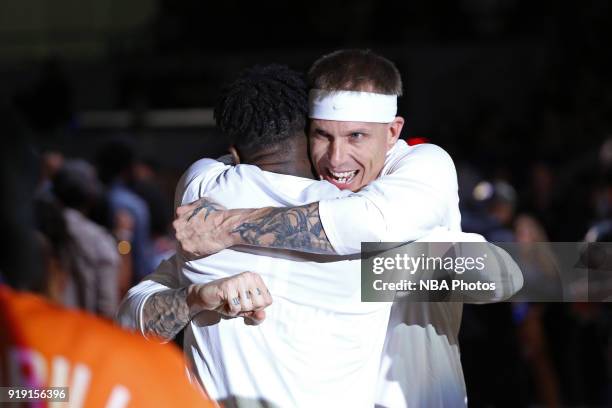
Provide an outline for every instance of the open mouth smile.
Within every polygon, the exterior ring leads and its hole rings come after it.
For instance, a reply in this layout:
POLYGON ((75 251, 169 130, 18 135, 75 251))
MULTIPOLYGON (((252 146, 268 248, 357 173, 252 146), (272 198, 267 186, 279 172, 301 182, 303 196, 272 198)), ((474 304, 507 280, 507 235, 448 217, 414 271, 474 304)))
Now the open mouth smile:
POLYGON ((336 171, 332 171, 331 169, 327 169, 326 174, 324 178, 331 182, 339 187, 345 186, 351 183, 359 172, 359 170, 344 171, 340 172, 336 171))

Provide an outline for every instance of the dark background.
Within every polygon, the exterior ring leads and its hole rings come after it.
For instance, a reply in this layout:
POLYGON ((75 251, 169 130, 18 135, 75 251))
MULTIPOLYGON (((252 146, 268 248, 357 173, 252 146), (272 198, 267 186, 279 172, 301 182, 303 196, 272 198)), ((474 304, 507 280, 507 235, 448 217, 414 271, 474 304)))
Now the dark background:
MULTIPOLYGON (((119 136, 134 140, 139 158, 155 165, 160 189, 170 206, 174 186, 181 172, 196 158, 224 154, 227 142, 215 129, 210 111, 222 85, 248 66, 276 62, 304 72, 319 55, 344 47, 370 48, 397 63, 404 80, 404 95, 400 100, 400 114, 407 119, 402 137, 425 137, 449 151, 459 170, 463 205, 470 202, 471 187, 479 180, 502 180, 515 188, 514 214, 527 213, 537 218, 552 241, 582 241, 590 227, 610 218, 612 203, 610 168, 612 153, 601 146, 612 133, 612 70, 610 52, 612 6, 606 0, 586 1, 469 0, 420 2, 373 0, 292 2, 273 0, 263 2, 178 0, 90 1, 4 0, 0 6, 0 95, 16 106, 29 124, 35 152, 59 151, 66 157, 93 158, 101 143, 119 136), (181 112, 197 108, 192 125, 180 119, 158 120, 164 113, 181 112)), ((533 355, 533 336, 525 335, 519 311, 499 304, 499 310, 481 317, 476 311, 464 324, 462 345, 469 395, 473 406, 519 406, 538 403, 555 407, 554 398, 545 397, 552 377, 560 404, 602 406, 610 403, 610 307, 586 311, 574 305, 547 307, 538 323, 545 328, 545 352, 535 352, 551 357, 553 372, 547 372, 533 355)))
POLYGON ((446 148, 456 160, 464 158, 486 170, 511 172, 514 183, 521 183, 520 171, 532 161, 544 159, 554 164, 570 163, 589 149, 596 149, 610 130, 611 107, 609 50, 610 26, 610 7, 607 1, 569 2, 504 0, 492 1, 481 0, 410 2, 374 1, 315 2, 303 3, 272 1, 262 3, 233 1, 213 2, 192 1, 76 2, 67 1, 45 2, 27 1, 4 1, 0 29, 0 86, 6 95, 17 95, 30 112, 45 146, 68 148, 76 153, 85 152, 99 132, 78 120, 78 114, 94 110, 124 110, 133 114, 130 132, 141 141, 144 152, 173 167, 182 167, 205 151, 218 151, 217 135, 207 128, 193 132, 139 128, 138 115, 148 109, 212 107, 222 84, 236 76, 240 70, 256 63, 280 62, 304 71, 317 56, 335 49, 349 47, 369 47, 396 62, 405 80, 405 94, 400 103, 400 112, 406 119, 404 136, 425 136, 446 148), (168 151, 168 134, 186 133, 183 144, 173 137, 168 151))

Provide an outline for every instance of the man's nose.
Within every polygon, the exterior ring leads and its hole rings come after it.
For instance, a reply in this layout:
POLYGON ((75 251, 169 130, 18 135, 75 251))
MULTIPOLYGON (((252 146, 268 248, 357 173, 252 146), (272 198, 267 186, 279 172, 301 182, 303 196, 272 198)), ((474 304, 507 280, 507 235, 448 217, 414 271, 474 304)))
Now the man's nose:
POLYGON ((328 153, 329 157, 330 166, 335 167, 340 166, 344 161, 345 156, 346 152, 346 149, 342 142, 335 141, 330 144, 328 153))

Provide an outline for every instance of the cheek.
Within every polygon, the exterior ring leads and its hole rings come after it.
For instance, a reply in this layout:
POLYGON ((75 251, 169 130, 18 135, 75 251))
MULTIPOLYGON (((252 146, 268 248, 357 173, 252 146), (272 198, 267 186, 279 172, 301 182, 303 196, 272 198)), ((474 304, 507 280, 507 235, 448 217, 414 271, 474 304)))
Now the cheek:
POLYGON ((312 152, 311 154, 313 166, 317 167, 324 164, 324 155, 321 154, 316 152, 312 152))
POLYGON ((321 159, 324 156, 326 147, 325 147, 323 143, 315 141, 310 142, 310 155, 313 162, 316 165, 321 159))
POLYGON ((384 166, 385 159, 386 155, 386 150, 378 146, 372 146, 367 155, 362 156, 364 160, 363 161, 364 166, 366 173, 368 173, 367 177, 372 180, 376 178, 384 166))
POLYGON ((377 171, 381 171, 384 166, 385 161, 386 157, 386 150, 382 150, 377 156, 375 162, 375 167, 379 170, 377 171))

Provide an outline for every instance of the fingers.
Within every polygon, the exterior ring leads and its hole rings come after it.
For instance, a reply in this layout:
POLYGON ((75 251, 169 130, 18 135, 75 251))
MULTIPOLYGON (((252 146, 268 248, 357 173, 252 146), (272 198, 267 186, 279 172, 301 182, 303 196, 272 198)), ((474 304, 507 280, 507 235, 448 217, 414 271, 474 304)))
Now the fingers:
POLYGON ((267 313, 263 310, 257 310, 259 311, 245 312, 246 313, 239 315, 244 318, 244 323, 247 325, 258 325, 262 323, 265 319, 267 313))
POLYGON ((197 206, 197 205, 199 201, 198 199, 197 201, 177 207, 176 212, 176 216, 179 217, 192 212, 197 206))
POLYGON ((259 310, 264 308, 269 305, 267 304, 266 303, 263 294, 260 287, 256 286, 255 289, 251 289, 252 292, 251 297, 251 301, 253 308, 253 310, 259 310))
POLYGON ((266 285, 258 274, 251 272, 244 272, 224 279, 220 286, 221 295, 225 301, 225 303, 221 312, 229 316, 239 316, 248 317, 253 320, 253 324, 259 324, 265 317, 265 313, 260 313, 265 308, 272 304, 272 298, 266 285))
POLYGON ((249 279, 243 277, 239 281, 238 288, 239 286, 238 294, 240 303, 241 311, 250 311, 254 310, 252 299, 252 295, 247 281, 249 279))
POLYGON ((237 316, 240 312, 247 311, 242 309, 242 303, 240 299, 239 289, 233 286, 232 288, 228 290, 227 295, 225 307, 228 316, 237 316))
POLYGON ((179 244, 179 247, 182 252, 189 255, 191 259, 208 255, 218 252, 230 246, 234 245, 230 224, 225 222, 231 214, 223 206, 204 197, 194 202, 181 206, 176 209, 176 217, 172 224, 175 231, 175 236, 179 244))
POLYGON ((245 292, 249 293, 249 299, 253 311, 261 310, 272 304, 272 298, 268 289, 260 275, 252 272, 243 272, 242 274, 244 279, 243 283, 245 292))
POLYGON ((261 322, 265 319, 266 315, 266 314, 265 310, 256 310, 258 311, 254 311, 251 317, 252 319, 256 321, 261 322))
POLYGON ((253 310, 260 310, 270 305, 271 303, 271 298, 265 285, 261 279, 260 275, 255 275, 253 286, 250 290, 252 294, 251 301, 253 306, 253 310))
POLYGON ((221 211, 226 209, 225 207, 206 197, 201 197, 201 198, 188 204, 182 205, 176 208, 176 218, 186 217, 190 217, 194 215, 199 212, 199 209, 205 208, 205 209, 217 211, 221 211))

